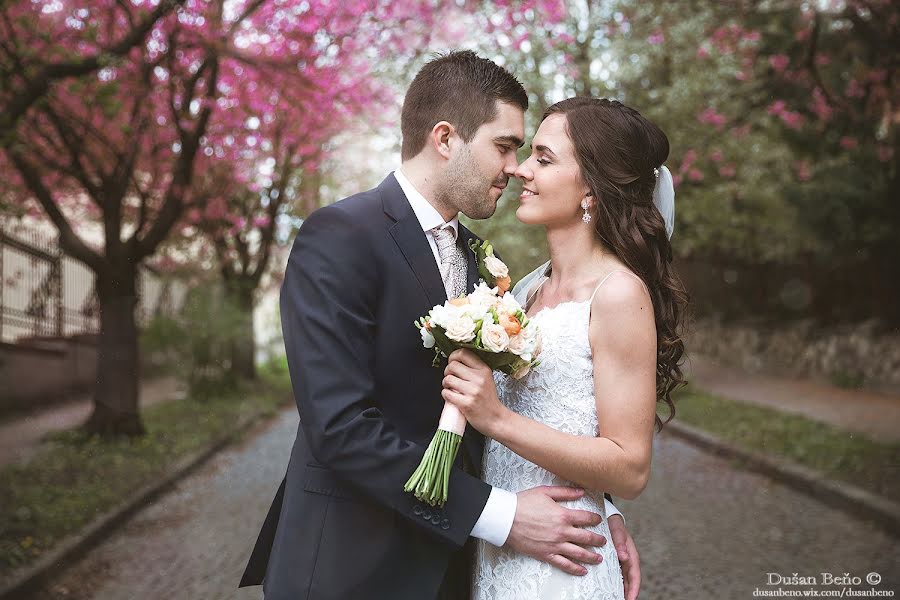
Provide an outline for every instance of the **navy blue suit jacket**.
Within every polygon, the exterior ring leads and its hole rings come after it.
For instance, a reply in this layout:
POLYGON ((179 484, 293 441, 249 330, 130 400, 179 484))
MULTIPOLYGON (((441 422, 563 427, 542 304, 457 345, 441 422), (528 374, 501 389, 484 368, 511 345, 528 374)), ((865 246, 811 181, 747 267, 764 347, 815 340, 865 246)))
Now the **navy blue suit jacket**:
MULTIPOLYGON (((489 485, 457 468, 451 474, 449 499, 443 508, 434 509, 419 502, 402 487, 420 461, 434 433, 443 404, 440 393, 443 370, 431 366, 433 351, 424 348, 412 322, 446 300, 444 285, 426 237, 410 205, 392 174, 377 187, 317 210, 304 222, 293 244, 280 296, 283 333, 293 389, 301 421, 287 471, 265 520, 240 585, 264 585, 266 600, 294 600, 310 598, 435 598, 452 554, 461 551, 491 492, 489 485)), ((484 441, 478 432, 468 427, 461 449, 479 470, 484 441)), ((477 269, 468 242, 476 237, 460 224, 458 242, 469 254, 467 292, 477 282, 477 269)))

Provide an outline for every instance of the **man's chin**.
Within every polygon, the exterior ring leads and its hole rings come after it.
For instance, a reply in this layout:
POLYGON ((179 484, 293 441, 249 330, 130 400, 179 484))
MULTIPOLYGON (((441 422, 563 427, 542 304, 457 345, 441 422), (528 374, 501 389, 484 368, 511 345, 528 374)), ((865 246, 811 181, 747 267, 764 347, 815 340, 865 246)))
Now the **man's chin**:
POLYGON ((494 202, 489 206, 478 207, 474 209, 460 211, 468 218, 475 220, 483 220, 489 218, 495 214, 497 206, 496 202, 494 202))

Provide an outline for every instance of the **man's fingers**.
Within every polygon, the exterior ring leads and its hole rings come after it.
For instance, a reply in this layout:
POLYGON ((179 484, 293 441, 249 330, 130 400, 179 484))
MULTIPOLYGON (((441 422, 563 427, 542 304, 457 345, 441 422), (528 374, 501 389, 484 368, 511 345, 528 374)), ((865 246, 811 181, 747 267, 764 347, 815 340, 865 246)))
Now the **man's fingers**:
POLYGON ((587 568, 577 564, 558 554, 551 554, 548 561, 552 565, 571 575, 582 576, 587 574, 587 568))
POLYGON ((548 496, 552 499, 558 502, 560 501, 575 500, 581 498, 584 493, 583 489, 565 486, 542 486, 540 489, 548 496))
POLYGON ((601 555, 575 544, 569 543, 565 543, 561 545, 558 553, 574 562, 585 564, 599 564, 603 560, 601 555))
POLYGON ((567 541, 586 547, 603 547, 607 542, 606 538, 601 535, 585 529, 577 528, 572 528, 567 533, 566 537, 567 541))
POLYGON ((603 520, 601 515, 588 511, 576 509, 566 509, 569 522, 576 527, 589 527, 599 525, 603 520))

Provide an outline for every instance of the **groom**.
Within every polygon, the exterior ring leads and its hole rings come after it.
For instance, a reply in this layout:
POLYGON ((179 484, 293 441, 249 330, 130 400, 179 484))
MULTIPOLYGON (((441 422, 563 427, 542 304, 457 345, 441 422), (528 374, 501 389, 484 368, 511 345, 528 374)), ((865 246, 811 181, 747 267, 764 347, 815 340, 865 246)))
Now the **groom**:
MULTIPOLYGON (((468 427, 450 481, 449 501, 441 508, 430 507, 402 490, 433 436, 442 408, 442 370, 430 366, 433 353, 423 347, 412 322, 449 297, 471 290, 479 277, 468 242, 479 239, 457 221, 459 211, 476 220, 490 217, 517 163, 515 150, 523 144, 527 95, 519 82, 503 68, 468 51, 451 53, 429 62, 417 75, 406 94, 402 115, 402 166, 375 188, 315 211, 303 224, 291 251, 281 292, 282 325, 294 394, 301 420, 287 471, 263 525, 240 585, 263 585, 266 600, 469 598, 474 537, 524 553, 576 575, 599 556, 584 547, 606 544, 606 539, 584 528, 600 523, 600 515, 564 508, 558 501, 575 499, 581 492, 572 488, 540 487, 515 494, 489 485, 478 479, 485 438, 468 427)), ((620 515, 608 522, 621 557, 630 554, 621 566, 634 598, 639 584, 638 557, 620 515)))

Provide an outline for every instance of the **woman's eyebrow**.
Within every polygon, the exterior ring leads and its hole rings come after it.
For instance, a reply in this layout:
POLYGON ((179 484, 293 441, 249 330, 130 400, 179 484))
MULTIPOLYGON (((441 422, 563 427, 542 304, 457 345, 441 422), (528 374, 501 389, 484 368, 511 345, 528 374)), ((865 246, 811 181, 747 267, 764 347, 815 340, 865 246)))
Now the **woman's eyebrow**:
POLYGON ((540 144, 536 146, 532 145, 532 148, 540 152, 545 152, 555 157, 557 156, 549 147, 545 145, 540 144))

